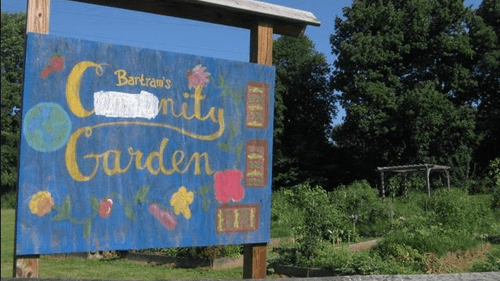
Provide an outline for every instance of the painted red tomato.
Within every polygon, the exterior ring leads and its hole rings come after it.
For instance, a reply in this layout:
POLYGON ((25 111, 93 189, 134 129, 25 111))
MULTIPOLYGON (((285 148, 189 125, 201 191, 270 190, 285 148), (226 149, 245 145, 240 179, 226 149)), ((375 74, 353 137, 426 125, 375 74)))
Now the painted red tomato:
POLYGON ((99 207, 99 215, 104 218, 110 217, 112 208, 113 203, 112 199, 106 198, 101 201, 99 207))

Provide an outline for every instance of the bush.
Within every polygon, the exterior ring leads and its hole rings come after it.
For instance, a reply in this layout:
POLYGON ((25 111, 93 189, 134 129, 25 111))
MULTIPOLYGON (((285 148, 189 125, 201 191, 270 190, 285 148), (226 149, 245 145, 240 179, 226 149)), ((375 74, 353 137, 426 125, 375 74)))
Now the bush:
POLYGON ((200 247, 189 247, 171 248, 167 248, 159 249, 158 251, 165 255, 173 257, 203 258, 215 259, 224 257, 235 258, 239 257, 242 252, 242 246, 238 245, 220 245, 222 246, 200 247))
POLYGON ((389 231, 390 225, 390 209, 388 204, 381 201, 380 197, 378 195, 378 191, 372 188, 367 181, 357 181, 347 186, 341 186, 336 190, 330 194, 331 203, 337 207, 338 209, 347 214, 355 228, 361 236, 380 236, 389 231))
POLYGON ((397 244, 388 242, 387 245, 379 246, 376 252, 380 255, 383 259, 392 260, 403 266, 412 268, 417 271, 421 271, 426 262, 426 256, 417 250, 408 245, 402 244, 397 244))
POLYGON ((415 268, 406 267, 392 259, 383 259, 377 252, 371 251, 353 251, 346 247, 336 248, 331 245, 326 245, 317 251, 314 266, 317 267, 333 271, 340 275, 357 275, 380 274, 411 274, 422 273, 419 266, 415 268))
POLYGON ((492 222, 494 219, 490 204, 490 195, 483 195, 469 196, 465 191, 457 189, 441 189, 435 191, 429 199, 428 208, 432 213, 430 214, 435 224, 441 223, 445 227, 456 229, 464 229, 471 233, 488 233, 491 229, 492 222))
POLYGON ((424 225, 418 224, 414 225, 410 222, 399 220, 394 223, 400 226, 395 226, 391 232, 380 242, 377 245, 375 249, 383 257, 395 251, 391 248, 394 245, 402 245, 410 247, 416 250, 421 254, 432 253, 442 256, 449 251, 458 250, 465 250, 476 246, 480 243, 472 234, 462 229, 453 229, 447 228, 442 225, 424 225))
POLYGON ((18 194, 14 191, 8 191, 10 192, 3 193, 1 196, 1 209, 15 209, 16 201, 16 194, 18 194))
POLYGON ((271 231, 273 238, 285 237, 289 237, 293 234, 292 230, 302 226, 305 220, 304 210, 298 208, 297 205, 299 199, 294 197, 297 196, 292 189, 285 189, 283 188, 277 191, 273 191, 272 197, 271 220, 272 220, 271 231))
POLYGON ((345 241, 350 240, 356 242, 359 238, 353 226, 347 218, 345 213, 338 210, 334 205, 330 203, 327 192, 319 186, 311 187, 307 184, 303 184, 294 187, 294 192, 297 196, 294 202, 295 208, 304 210, 305 220, 303 226, 295 230, 299 241, 299 247, 302 254, 308 259, 314 255, 314 251, 321 245, 321 241, 326 240, 333 240, 333 241, 342 239, 345 241))
POLYGON ((471 271, 474 272, 500 272, 500 248, 497 247, 497 248, 490 253, 487 260, 474 263, 472 266, 471 271))
POLYGON ((492 208, 500 215, 500 158, 496 158, 491 162, 489 166, 490 170, 489 175, 493 183, 493 196, 491 204, 492 208))

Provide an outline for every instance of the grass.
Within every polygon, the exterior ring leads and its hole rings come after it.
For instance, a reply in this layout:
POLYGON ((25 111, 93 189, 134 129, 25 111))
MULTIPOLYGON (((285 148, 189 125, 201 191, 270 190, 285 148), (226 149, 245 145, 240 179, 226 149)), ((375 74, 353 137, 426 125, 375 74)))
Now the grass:
MULTIPOLYGON (((61 258, 49 256, 42 256, 40 259, 40 278, 77 278, 100 279, 195 279, 203 278, 224 279, 242 279, 243 271, 241 267, 237 268, 222 270, 211 270, 206 268, 188 269, 176 268, 170 265, 152 265, 144 263, 128 261, 117 258, 98 260, 90 260, 74 258, 61 258)), ((1 278, 12 277, 13 267, 13 258, 15 215, 15 211, 11 209, 1 209, 1 278)))

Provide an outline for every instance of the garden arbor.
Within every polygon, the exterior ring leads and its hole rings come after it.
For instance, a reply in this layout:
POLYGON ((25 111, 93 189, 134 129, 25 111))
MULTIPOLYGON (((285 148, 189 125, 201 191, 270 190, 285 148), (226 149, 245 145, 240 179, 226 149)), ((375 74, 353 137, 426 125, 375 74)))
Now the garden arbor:
POLYGON ((385 190, 384 177, 384 173, 390 172, 397 173, 403 173, 405 182, 405 195, 407 191, 406 174, 409 173, 419 172, 424 174, 426 181, 428 194, 430 197, 430 184, 429 175, 432 170, 443 171, 446 173, 447 179, 447 183, 448 189, 450 188, 449 171, 450 167, 441 165, 429 164, 421 164, 417 165, 407 165, 399 166, 381 167, 377 167, 377 169, 380 173, 381 177, 381 189, 382 197, 385 198, 385 190))

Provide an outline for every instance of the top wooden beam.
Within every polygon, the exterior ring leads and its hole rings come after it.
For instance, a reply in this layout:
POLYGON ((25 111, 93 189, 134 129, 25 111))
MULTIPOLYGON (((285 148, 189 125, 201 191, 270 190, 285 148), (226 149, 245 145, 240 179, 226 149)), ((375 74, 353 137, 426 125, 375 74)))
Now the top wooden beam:
POLYGON ((273 27, 274 33, 282 35, 297 36, 303 34, 307 25, 321 26, 319 20, 310 12, 253 0, 146 0, 142 1, 134 0, 69 0, 73 1, 133 10, 188 19, 249 29, 255 26, 256 23, 263 21, 269 22, 273 27))

